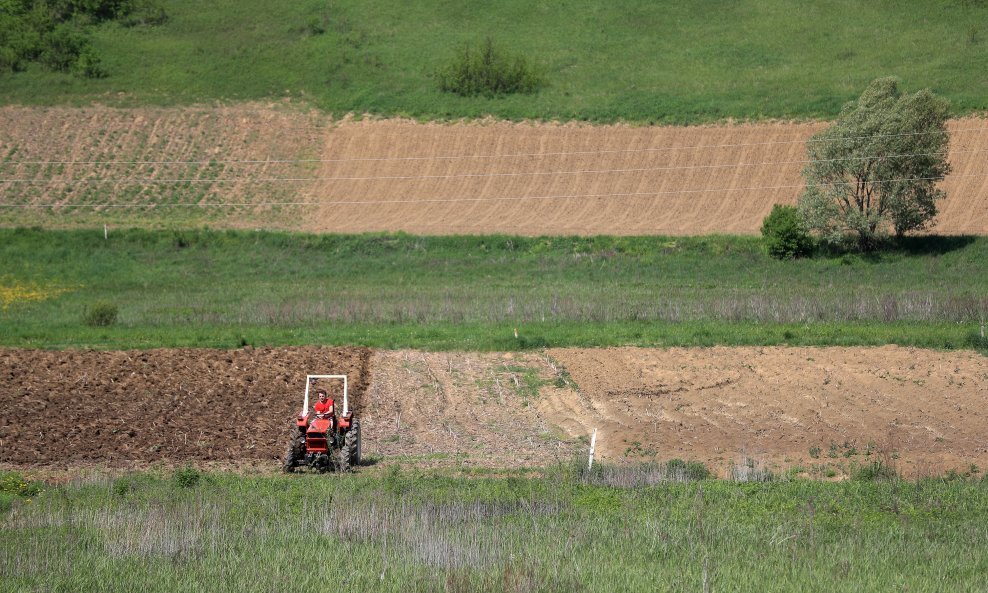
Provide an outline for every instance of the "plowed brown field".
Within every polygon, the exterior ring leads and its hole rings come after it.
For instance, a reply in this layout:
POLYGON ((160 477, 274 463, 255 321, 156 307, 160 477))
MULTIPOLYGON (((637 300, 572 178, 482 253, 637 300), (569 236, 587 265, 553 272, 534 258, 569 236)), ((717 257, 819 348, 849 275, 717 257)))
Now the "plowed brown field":
MULTIPOLYGON (((287 107, 248 105, 212 109, 0 108, 0 150, 3 178, 33 181, 0 184, 0 203, 59 204, 99 204, 116 213, 131 211, 130 204, 155 204, 136 211, 142 214, 172 212, 176 215, 201 207, 219 213, 209 223, 221 226, 265 226, 321 232, 404 231, 427 234, 477 233, 544 234, 653 234, 756 233, 774 203, 793 203, 800 190, 806 139, 826 123, 768 123, 681 127, 485 122, 443 124, 393 120, 340 120, 287 107), (29 164, 37 160, 74 162, 29 164), (215 208, 215 203, 247 205, 215 208)), ((952 174, 942 184, 948 195, 933 231, 948 234, 988 234, 988 209, 984 205, 988 176, 983 167, 988 146, 988 119, 966 118, 950 122, 952 174)), ((29 208, 18 218, 9 215, 2 220, 69 224, 74 220, 94 221, 76 209, 69 215, 27 219, 29 208)))
POLYGON ((941 352, 894 347, 860 348, 559 349, 543 353, 435 353, 306 347, 281 349, 209 350, 161 350, 114 352, 0 350, 0 466, 33 469, 96 466, 144 468, 156 463, 246 466, 277 472, 290 421, 298 410, 306 372, 347 373, 362 424, 365 457, 420 466, 544 467, 585 453, 585 439, 597 427, 599 456, 615 461, 683 458, 701 460, 722 476, 747 457, 775 469, 827 467, 844 473, 881 458, 908 476, 931 475, 976 464, 988 468, 988 359, 970 352, 941 352))
POLYGON ((277 459, 283 454, 290 421, 301 406, 306 374, 348 374, 352 404, 360 412, 369 379, 370 350, 306 347, 285 349, 203 350, 160 350, 103 352, 0 349, 0 463, 15 465, 78 465, 99 464, 146 467, 153 462, 194 462, 255 463, 277 466, 277 459))

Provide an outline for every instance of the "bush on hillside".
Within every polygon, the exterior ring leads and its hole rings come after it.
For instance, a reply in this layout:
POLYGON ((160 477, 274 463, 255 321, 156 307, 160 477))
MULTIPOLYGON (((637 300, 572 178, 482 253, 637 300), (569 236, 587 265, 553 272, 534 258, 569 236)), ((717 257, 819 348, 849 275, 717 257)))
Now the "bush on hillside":
POLYGON ((545 81, 541 72, 522 55, 509 55, 496 46, 491 38, 487 38, 477 49, 467 44, 451 63, 437 72, 440 89, 445 92, 449 92, 464 96, 484 95, 489 97, 517 93, 529 94, 533 93, 543 86, 545 81))
POLYGON ((0 0, 0 72, 22 72, 30 62, 36 62, 53 71, 68 72, 91 78, 100 78, 107 74, 88 36, 89 31, 95 23, 115 20, 126 26, 141 24, 159 24, 168 19, 156 0, 0 0))
POLYGON ((87 309, 84 316, 84 323, 92 327, 107 327, 112 325, 116 322, 118 314, 118 307, 111 303, 105 301, 101 301, 96 303, 87 309))
POLYGON ((797 208, 793 206, 786 206, 776 204, 768 216, 764 219, 761 231, 770 255, 778 259, 792 259, 806 256, 812 253, 813 247, 813 241, 806 229, 803 219, 797 208))
POLYGON ((61 24, 42 37, 41 49, 38 61, 50 69, 56 71, 69 71, 76 62, 83 50, 87 45, 87 41, 73 26, 66 24, 61 24))
POLYGON ((87 78, 103 78, 107 76, 107 72, 103 66, 102 61, 92 48, 87 46, 80 53, 73 67, 74 71, 78 74, 87 78))

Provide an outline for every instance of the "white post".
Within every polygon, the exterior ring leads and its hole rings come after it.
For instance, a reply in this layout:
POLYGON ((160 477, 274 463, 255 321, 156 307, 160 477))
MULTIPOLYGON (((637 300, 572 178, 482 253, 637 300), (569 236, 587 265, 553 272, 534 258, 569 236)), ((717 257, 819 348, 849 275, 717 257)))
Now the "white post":
POLYGON ((307 377, 306 383, 305 394, 303 405, 302 409, 300 413, 300 416, 307 414, 308 409, 309 395, 310 387, 313 381, 307 377))
POLYGON ((108 240, 108 229, 106 224, 104 224, 104 240, 108 240))
POLYGON ((592 469, 594 458, 597 428, 594 428, 592 434, 589 452, 588 470, 592 469))

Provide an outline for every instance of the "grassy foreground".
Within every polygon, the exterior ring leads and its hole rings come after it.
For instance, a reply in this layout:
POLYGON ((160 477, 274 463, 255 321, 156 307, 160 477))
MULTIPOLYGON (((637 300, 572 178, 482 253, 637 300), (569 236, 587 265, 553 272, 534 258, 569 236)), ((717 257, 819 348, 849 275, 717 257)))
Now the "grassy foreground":
POLYGON ((908 89, 928 87, 950 99, 958 113, 988 109, 982 73, 988 70, 988 4, 975 0, 872 2, 825 0, 812 2, 707 0, 692 2, 637 0, 538 2, 511 0, 484 4, 430 0, 397 3, 379 0, 297 0, 292 2, 160 0, 170 20, 159 26, 126 28, 111 22, 94 29, 93 40, 109 76, 101 80, 48 72, 34 64, 26 73, 0 75, 0 102, 30 104, 99 103, 124 104, 182 104, 220 100, 301 99, 329 111, 409 115, 422 118, 497 117, 681 123, 725 119, 831 117, 875 77, 897 75, 908 89), (477 43, 488 36, 511 52, 522 53, 545 71, 549 86, 537 94, 496 98, 463 98, 438 91, 435 73, 467 42, 477 43))
POLYGON ((874 591, 983 591, 988 584, 985 522, 988 518, 988 491, 984 481, 860 482, 788 481, 750 484, 708 480, 630 488, 599 485, 561 469, 536 478, 520 474, 491 478, 403 472, 394 467, 377 475, 253 477, 180 470, 173 475, 135 474, 113 479, 100 477, 51 488, 0 511, 0 568, 7 591, 228 591, 321 590, 329 586, 354 591, 807 591, 864 593, 874 591))
POLYGON ((892 251, 866 258, 856 255, 826 256, 796 261, 776 261, 766 255, 759 238, 570 237, 534 238, 494 236, 424 237, 405 235, 318 235, 241 231, 112 231, 105 241, 101 230, 55 231, 0 228, 0 344, 8 346, 138 348, 165 346, 254 346, 317 343, 441 349, 508 350, 554 346, 769 344, 834 345, 900 344, 940 348, 986 347, 977 330, 988 316, 988 240, 979 237, 908 239, 892 251), (86 312, 102 301, 118 308, 117 321, 109 326, 86 325, 86 312))

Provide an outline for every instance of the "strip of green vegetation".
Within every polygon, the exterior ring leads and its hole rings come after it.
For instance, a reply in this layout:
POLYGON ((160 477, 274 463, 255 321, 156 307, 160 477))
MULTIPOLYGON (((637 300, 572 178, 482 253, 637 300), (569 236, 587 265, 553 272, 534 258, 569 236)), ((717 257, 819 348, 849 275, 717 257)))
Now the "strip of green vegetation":
POLYGON ((578 0, 551 2, 509 0, 480 6, 470 2, 364 0, 269 2, 250 0, 204 2, 169 0, 160 2, 169 19, 155 27, 127 27, 110 21, 95 28, 92 44, 108 77, 92 80, 29 66, 26 72, 0 76, 0 102, 46 104, 105 102, 117 104, 181 104, 218 100, 302 99, 328 111, 408 115, 425 118, 497 117, 681 123, 722 119, 831 117, 877 76, 896 75, 908 89, 928 87, 951 100, 957 113, 988 109, 982 74, 988 70, 988 5, 978 0, 871 2, 828 0, 795 3, 787 0, 728 1, 578 0), (479 43, 488 36, 511 53, 522 55, 546 74, 546 85, 534 95, 463 97, 441 91, 437 72, 454 60, 466 43, 479 43))
POLYGON ((101 477, 48 489, 28 503, 19 499, 0 518, 0 567, 6 590, 167 591, 236 591, 316 590, 331 586, 354 591, 748 591, 766 592, 979 591, 988 586, 987 536, 988 490, 984 481, 956 479, 913 482, 826 482, 802 480, 751 484, 709 480, 629 488, 594 485, 561 469, 536 477, 507 471, 501 478, 392 469, 376 475, 249 477, 184 469, 171 474, 133 474, 113 479, 101 477))
POLYGON ((322 328, 256 327, 197 325, 187 326, 86 328, 77 323, 53 327, 0 323, 0 346, 54 349, 79 348, 112 349, 142 349, 164 347, 199 347, 224 348, 307 345, 312 344, 346 346, 359 345, 387 349, 409 348, 438 351, 510 351, 557 347, 598 347, 621 346, 685 347, 790 345, 795 346, 877 346, 890 344, 937 349, 975 349, 988 352, 988 344, 979 339, 974 328, 954 324, 882 323, 764 324, 718 322, 665 323, 606 322, 602 323, 550 323, 519 328, 519 338, 513 338, 514 327, 506 324, 464 324, 430 323, 407 325, 328 324, 322 328))
POLYGON ((809 259, 781 262, 766 255, 761 239, 750 237, 516 237, 494 236, 422 237, 401 234, 331 235, 238 231, 112 231, 105 241, 101 229, 61 231, 0 228, 0 345, 54 347, 256 346, 315 343, 446 349, 509 350, 553 346, 770 344, 839 345, 899 344, 940 348, 987 348, 978 332, 988 315, 988 239, 963 237, 906 239, 888 251, 869 255, 822 255, 809 259))

